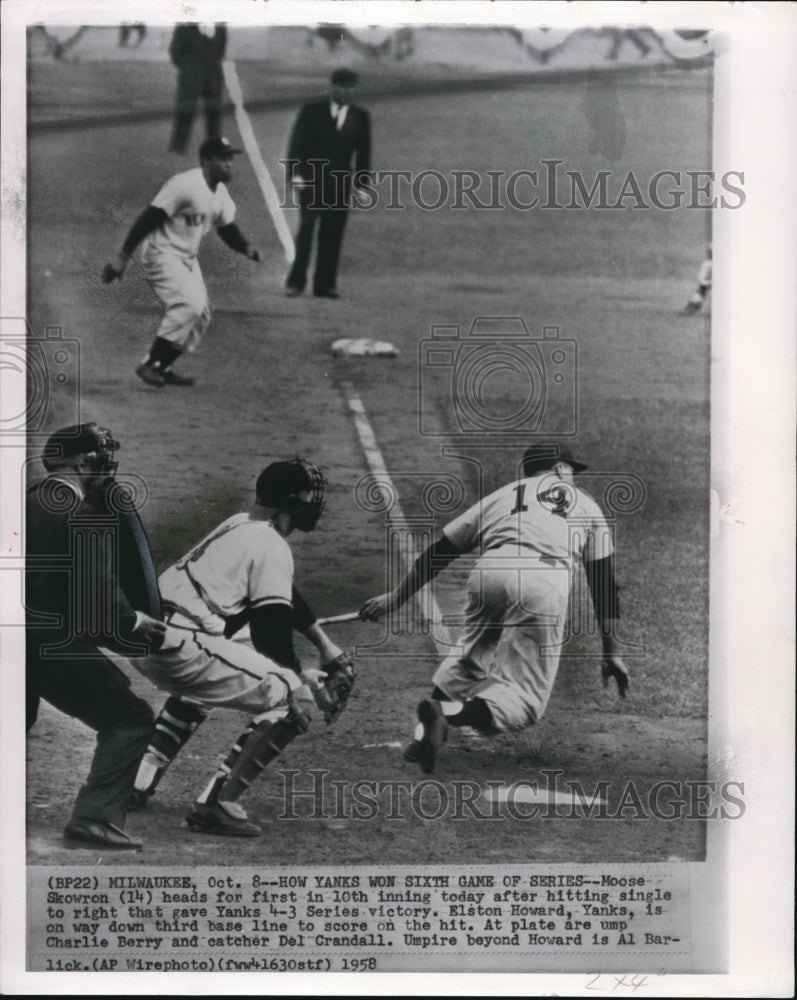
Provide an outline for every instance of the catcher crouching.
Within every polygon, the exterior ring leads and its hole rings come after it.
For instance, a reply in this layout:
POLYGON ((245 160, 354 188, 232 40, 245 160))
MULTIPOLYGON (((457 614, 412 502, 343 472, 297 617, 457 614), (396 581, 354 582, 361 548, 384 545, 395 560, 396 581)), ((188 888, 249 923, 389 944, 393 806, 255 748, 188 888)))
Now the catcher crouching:
POLYGON ((325 505, 325 479, 319 468, 306 460, 272 462, 257 478, 255 502, 250 511, 228 518, 159 577, 167 627, 165 642, 159 650, 134 662, 137 669, 170 695, 157 720, 155 735, 142 759, 135 784, 136 805, 140 808, 153 793, 171 763, 215 705, 249 713, 251 720, 197 800, 186 821, 192 830, 234 836, 256 836, 263 831, 250 820, 238 800, 263 770, 296 737, 308 731, 314 702, 330 723, 345 707, 356 676, 352 659, 329 639, 293 584, 293 556, 286 540, 293 530, 313 531, 325 505), (322 669, 302 668, 293 649, 293 628, 305 635, 318 649, 322 669))

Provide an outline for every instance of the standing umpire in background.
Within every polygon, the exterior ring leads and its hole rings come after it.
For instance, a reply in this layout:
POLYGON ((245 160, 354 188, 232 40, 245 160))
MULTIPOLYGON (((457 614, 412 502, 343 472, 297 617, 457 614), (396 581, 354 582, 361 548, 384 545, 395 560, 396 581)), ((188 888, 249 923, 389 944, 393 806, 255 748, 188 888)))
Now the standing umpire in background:
POLYGON ((221 107, 223 87, 222 61, 226 52, 227 30, 225 24, 182 24, 175 27, 169 48, 170 58, 178 70, 176 112, 170 149, 175 152, 183 154, 187 150, 199 97, 203 98, 207 127, 207 139, 221 136, 221 107))
POLYGON ((296 256, 286 283, 286 294, 291 297, 301 294, 305 287, 314 231, 318 222, 318 238, 313 290, 314 296, 335 299, 339 298, 336 283, 340 252, 351 197, 353 156, 355 161, 355 186, 358 173, 370 171, 371 130, 369 112, 349 102, 359 77, 349 69, 339 69, 332 73, 329 95, 325 100, 303 105, 293 129, 288 150, 289 176, 300 197, 301 222, 296 242, 296 256))
POLYGON ((101 652, 99 645, 128 656, 144 654, 162 645, 164 631, 157 582, 148 543, 129 494, 115 480, 114 452, 119 446, 107 429, 88 423, 59 429, 49 438, 42 458, 48 475, 28 490, 26 500, 26 693, 28 729, 35 723, 41 697, 66 714, 79 719, 98 734, 89 775, 79 792, 63 836, 66 847, 129 851, 143 846, 123 830, 139 761, 154 733, 154 719, 150 706, 131 692, 128 677, 101 652))

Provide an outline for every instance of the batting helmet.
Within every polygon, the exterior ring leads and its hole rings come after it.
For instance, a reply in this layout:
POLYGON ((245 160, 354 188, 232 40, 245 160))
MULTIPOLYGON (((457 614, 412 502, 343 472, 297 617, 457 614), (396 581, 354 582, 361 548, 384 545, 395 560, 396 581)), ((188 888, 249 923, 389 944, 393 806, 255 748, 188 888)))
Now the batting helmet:
POLYGON ((310 531, 315 527, 326 504, 324 496, 326 480, 319 468, 314 464, 299 457, 291 461, 278 461, 267 466, 258 477, 256 485, 256 501, 259 505, 292 512, 295 527, 302 531, 310 531), (309 500, 303 500, 297 495, 308 490, 312 493, 309 500))
POLYGON ((113 452, 121 447, 113 438, 110 430, 92 422, 62 428, 53 433, 46 442, 42 457, 45 468, 50 471, 64 464, 64 460, 78 456, 85 456, 94 472, 112 476, 119 464, 113 458, 113 452))
POLYGON ((587 469, 587 465, 574 459, 568 448, 564 445, 552 444, 530 445, 524 452, 522 465, 524 477, 534 476, 538 472, 553 468, 558 462, 564 462, 570 465, 576 473, 587 469))

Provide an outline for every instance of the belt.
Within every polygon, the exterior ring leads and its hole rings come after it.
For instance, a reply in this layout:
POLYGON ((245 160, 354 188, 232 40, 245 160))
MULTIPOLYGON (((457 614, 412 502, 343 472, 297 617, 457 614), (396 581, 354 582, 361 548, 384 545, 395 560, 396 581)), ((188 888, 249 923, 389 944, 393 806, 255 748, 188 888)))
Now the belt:
POLYGON ((492 546, 488 546, 483 552, 496 552, 507 547, 517 552, 520 547, 532 554, 537 561, 547 566, 562 568, 569 568, 569 562, 563 559, 543 554, 529 544, 517 541, 519 542, 502 542, 492 546))

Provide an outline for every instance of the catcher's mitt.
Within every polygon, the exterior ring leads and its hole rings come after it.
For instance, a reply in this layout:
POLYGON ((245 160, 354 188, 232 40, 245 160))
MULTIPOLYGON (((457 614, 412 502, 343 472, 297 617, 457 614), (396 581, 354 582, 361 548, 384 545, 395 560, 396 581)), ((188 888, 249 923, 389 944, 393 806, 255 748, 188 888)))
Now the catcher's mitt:
POLYGON ((322 665, 322 670, 326 677, 323 687, 323 691, 325 703, 322 707, 326 723, 330 724, 335 721, 346 706, 354 686, 356 675, 354 660, 350 652, 344 652, 328 663, 322 665))

